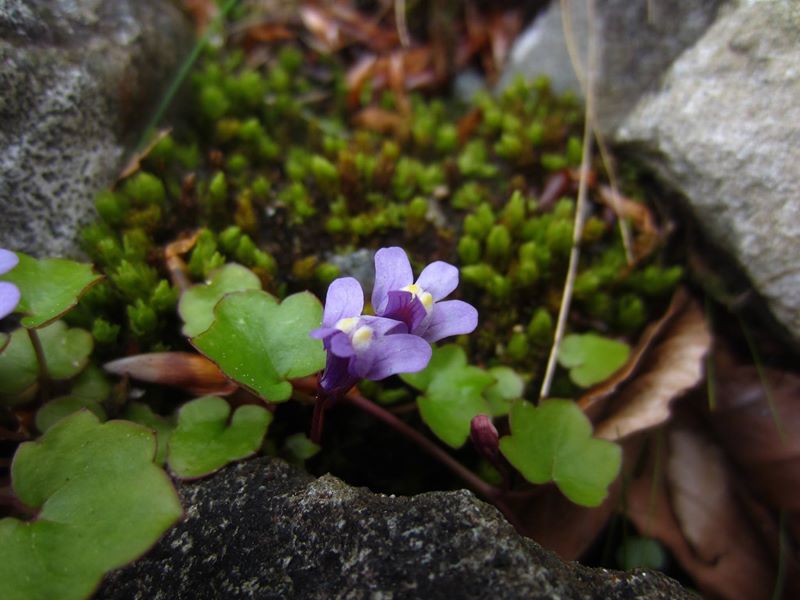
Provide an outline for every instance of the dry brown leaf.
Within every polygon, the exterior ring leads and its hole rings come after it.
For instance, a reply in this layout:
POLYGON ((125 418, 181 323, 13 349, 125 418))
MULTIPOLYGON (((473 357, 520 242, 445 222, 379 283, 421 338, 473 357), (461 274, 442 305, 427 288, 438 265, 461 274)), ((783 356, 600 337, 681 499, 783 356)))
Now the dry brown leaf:
POLYGON ((594 423, 606 415, 605 407, 609 398, 618 390, 620 386, 629 381, 638 371, 639 367, 655 342, 679 313, 685 309, 689 301, 689 296, 685 288, 679 288, 673 295, 670 304, 665 313, 659 320, 649 324, 641 336, 637 344, 632 350, 626 363, 606 380, 593 386, 583 394, 578 403, 581 408, 594 423))
POLYGON ((106 371, 120 376, 127 375, 140 381, 178 387, 198 395, 228 395, 237 390, 238 386, 226 378, 219 368, 211 361, 197 354, 182 352, 164 352, 135 355, 112 361, 103 365, 106 371))
POLYGON ((154 147, 165 137, 171 133, 171 128, 166 128, 158 131, 143 149, 133 155, 128 161, 118 176, 117 181, 120 181, 130 176, 138 171, 142 160, 147 157, 154 147))
POLYGON ((623 388, 619 395, 610 402, 606 418, 595 427, 595 436, 611 440, 618 440, 639 431, 655 427, 670 418, 670 404, 701 381, 704 371, 704 360, 711 344, 711 334, 703 313, 696 301, 690 300, 665 332, 663 340, 652 350, 639 375, 623 388))
POLYGON ((372 106, 363 109, 353 116, 353 123, 359 127, 386 134, 391 134, 400 139, 404 139, 408 136, 410 127, 409 118, 396 112, 383 109, 372 106))
POLYGON ((194 246, 200 234, 200 229, 190 234, 185 235, 167 245, 164 250, 164 255, 165 265, 170 277, 170 281, 174 287, 182 292, 188 289, 192 284, 185 261, 182 259, 182 255, 190 251, 194 246))
POLYGON ((219 15, 219 8, 215 0, 182 0, 182 4, 185 11, 188 12, 194 22, 195 30, 198 35, 202 34, 205 30, 210 22, 219 15))
POLYGON ((304 3, 300 8, 300 17, 304 25, 313 36, 313 40, 318 49, 324 52, 335 52, 343 47, 345 43, 344 37, 338 23, 327 10, 322 7, 308 3, 304 3))
POLYGON ((763 369, 764 382, 755 367, 732 365, 726 366, 718 364, 715 409, 707 416, 720 444, 739 469, 747 486, 771 507, 785 511, 790 515, 789 524, 796 539, 800 539, 800 375, 773 369, 763 369))
POLYGON ((631 483, 627 491, 627 515, 634 523, 641 534, 658 539, 667 546, 686 571, 694 578, 702 592, 710 597, 728 600, 757 600, 770 598, 776 579, 776 565, 765 550, 737 499, 730 469, 720 449, 698 429, 683 424, 679 427, 670 426, 666 477, 653 478, 654 469, 631 483))
POLYGON ((609 494, 600 506, 589 508, 578 505, 568 500, 555 486, 547 486, 527 501, 509 501, 515 513, 519 515, 522 533, 546 548, 556 553, 564 560, 577 560, 591 545, 606 525, 619 506, 621 487, 619 477, 609 488, 609 494))

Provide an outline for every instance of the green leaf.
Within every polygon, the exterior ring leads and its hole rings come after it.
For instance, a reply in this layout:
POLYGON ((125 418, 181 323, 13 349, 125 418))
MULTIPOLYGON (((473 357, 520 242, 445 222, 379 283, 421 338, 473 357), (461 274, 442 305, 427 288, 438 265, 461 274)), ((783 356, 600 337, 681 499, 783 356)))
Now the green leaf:
POLYGON ((60 421, 38 441, 24 443, 19 447, 12 465, 12 480, 16 494, 21 502, 40 511, 34 520, 23 522, 9 517, 0 521, 0 596, 5 600, 24 600, 51 598, 78 600, 89 596, 106 572, 130 562, 145 553, 182 515, 177 495, 166 473, 151 462, 156 448, 152 432, 130 422, 112 421, 101 425, 89 411, 80 411, 60 421))
POLYGON ((325 354, 321 341, 311 338, 309 332, 321 325, 322 307, 318 299, 306 291, 287 297, 280 305, 274 297, 259 289, 227 294, 215 307, 215 320, 208 330, 191 339, 192 344, 202 353, 217 364, 227 376, 270 402, 282 402, 290 397, 293 388, 287 379, 302 377, 318 372, 325 365, 325 354))
POLYGON ((414 373, 406 373, 400 374, 400 378, 407 383, 420 391, 426 391, 435 377, 440 373, 448 370, 462 368, 467 366, 467 360, 465 352, 461 347, 454 344, 448 344, 440 347, 434 347, 431 359, 427 367, 421 371, 414 373))
POLYGON ((214 319, 214 307, 225 294, 239 291, 261 289, 261 284, 258 276, 248 269, 238 264, 230 263, 213 272, 207 283, 195 285, 182 294, 178 306, 179 313, 184 322, 183 334, 189 337, 195 336, 208 329, 214 319))
POLYGON ((104 373, 103 370, 91 363, 72 383, 70 394, 71 396, 94 402, 104 402, 109 396, 113 388, 104 373))
POLYGON ((582 387, 589 387, 606 379, 625 363, 630 353, 630 347, 622 342, 602 337, 593 333, 586 334, 570 334, 564 337, 558 352, 559 363, 564 367, 570 370, 570 377, 575 384, 582 387))
POLYGON ((650 538, 634 536, 624 538, 617 552, 616 559, 623 570, 630 570, 638 568, 644 568, 658 570, 663 570, 666 562, 666 553, 661 543, 657 540, 650 538))
POLYGON ((229 463, 254 454, 260 447, 268 427, 272 420, 272 414, 263 407, 254 405, 245 405, 238 408, 228 423, 231 408, 227 402, 219 397, 206 396, 191 401, 182 406, 178 414, 178 424, 169 442, 168 460, 170 468, 177 476, 185 479, 201 477, 215 471, 229 463))
POLYGON ((305 461, 313 457, 321 450, 321 446, 313 442, 303 432, 298 432, 287 437, 284 445, 284 449, 287 455, 287 461, 294 465, 302 466, 305 461))
POLYGON ((509 367, 503 366, 489 368, 488 372, 496 379, 494 384, 487 388, 484 394, 488 402, 493 417, 497 417, 507 415, 514 401, 521 398, 524 389, 525 383, 524 379, 515 371, 509 367))
POLYGON ((40 407, 36 414, 35 421, 37 429, 41 432, 46 432, 58 422, 65 417, 77 412, 82 409, 86 409, 92 412, 101 421, 105 421, 107 417, 104 409, 95 401, 88 399, 70 395, 56 398, 52 400, 40 407))
POLYGON ((147 404, 134 402, 128 405, 124 414, 124 418, 149 428, 155 433, 157 442, 157 449, 155 459, 155 463, 159 465, 164 465, 167 458, 168 444, 175 427, 173 420, 164 417, 154 412, 147 404))
POLYGON ((418 373, 402 375, 403 380, 426 393, 417 399, 418 406, 422 419, 441 440, 455 448, 462 446, 468 437, 472 418, 479 414, 490 414, 490 407, 483 395, 483 391, 496 380, 491 374, 476 367, 467 365, 467 360, 463 349, 457 345, 451 344, 434 350, 430 363, 424 370, 418 373))
POLYGON ((500 439, 500 450, 513 466, 529 481, 536 484, 542 484, 553 481, 565 496, 577 504, 588 506, 598 506, 607 494, 607 488, 616 477, 621 466, 621 448, 614 443, 591 437, 592 427, 588 419, 574 402, 569 400, 550 399, 544 401, 537 407, 523 401, 516 403, 510 410, 510 421, 511 435, 500 439))
POLYGON ((10 340, 10 336, 6 333, 2 332, 0 332, 0 354, 4 351, 10 340))
MULTIPOLYGON (((93 347, 93 339, 87 331, 76 328, 70 330, 63 321, 57 321, 36 331, 42 346, 49 378, 57 380, 70 379, 82 371, 86 366, 93 347)), ((28 330, 21 328, 13 332, 6 350, 0 354, 0 401, 6 404, 14 405, 26 400, 35 389, 39 373, 39 366, 28 330)))
POLYGON ((0 280, 12 282, 20 289, 21 297, 17 310, 27 315, 21 319, 22 325, 28 328, 39 328, 58 318, 75 306, 82 295, 93 285, 102 279, 102 275, 94 273, 91 265, 64 259, 56 258, 38 260, 22 253, 16 253, 19 259, 18 265, 6 274, 0 276, 0 280))

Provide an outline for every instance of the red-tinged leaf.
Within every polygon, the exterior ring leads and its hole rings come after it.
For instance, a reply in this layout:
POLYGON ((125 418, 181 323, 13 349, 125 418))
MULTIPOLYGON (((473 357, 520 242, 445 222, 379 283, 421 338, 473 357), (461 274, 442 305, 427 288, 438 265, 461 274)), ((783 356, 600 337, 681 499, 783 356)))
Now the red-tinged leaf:
POLYGON ((141 381, 181 388, 198 395, 228 395, 237 390, 238 386, 226 378, 220 369, 211 361, 200 355, 183 352, 164 352, 135 355, 109 362, 104 365, 106 371, 121 376, 126 375, 141 381))
POLYGON ((705 358, 711 344, 711 335, 702 310, 695 301, 689 301, 664 334, 663 340, 654 347, 639 375, 623 388, 619 395, 609 403, 607 415, 595 428, 595 436, 611 440, 618 440, 640 431, 658 426, 670 418, 672 402, 698 384, 703 377, 705 358))
POLYGON ((669 438, 666 477, 654 479, 654 463, 644 476, 632 482, 627 493, 627 515, 634 523, 641 534, 658 539, 668 547, 685 570, 691 574, 701 591, 708 596, 730 600, 758 600, 770 598, 775 585, 777 564, 764 547, 741 505, 732 472, 721 450, 700 430, 683 422, 679 427, 672 426, 668 431, 669 438))
POLYGON ((715 409, 707 416, 720 444, 738 468, 746 485, 772 508, 786 511, 789 516, 789 526, 795 538, 800 539, 800 378, 797 374, 771 369, 764 369, 762 379, 754 366, 723 365, 717 360, 715 409))

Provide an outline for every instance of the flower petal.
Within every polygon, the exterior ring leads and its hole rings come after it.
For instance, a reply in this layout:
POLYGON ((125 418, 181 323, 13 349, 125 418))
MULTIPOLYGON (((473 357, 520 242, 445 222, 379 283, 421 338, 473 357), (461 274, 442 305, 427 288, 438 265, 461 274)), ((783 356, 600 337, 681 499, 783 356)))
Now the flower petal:
POLYGON ((441 300, 450 294, 457 287, 459 280, 459 271, 457 267, 448 263, 441 261, 436 261, 426 266, 420 275, 416 283, 423 289, 431 294, 434 301, 441 300))
POLYGON ((16 254, 8 250, 0 248, 0 275, 4 274, 12 269, 18 264, 19 260, 16 254))
POLYGON ((0 282, 0 320, 14 311, 20 300, 21 294, 17 286, 8 282, 0 282))
POLYGON ((356 354, 356 351, 349 336, 343 332, 339 331, 338 334, 335 334, 328 339, 328 347, 329 353, 342 358, 348 358, 356 354))
POLYGON ((354 361, 359 376, 371 380, 380 380, 394 374, 416 372, 425 368, 429 362, 432 352, 430 345, 420 337, 409 334, 395 334, 376 339, 369 348, 370 360, 359 365, 361 357, 357 357, 354 361))
POLYGON ((327 291, 322 323, 324 327, 334 327, 340 319, 359 316, 363 310, 364 302, 364 294, 360 284, 355 278, 349 277, 335 279, 329 286, 327 291))
POLYGON ((377 337, 380 337, 388 334, 407 333, 407 327, 403 322, 394 319, 377 316, 362 316, 359 325, 366 325, 373 329, 377 337))
POLYGON ((312 338, 324 340, 340 330, 333 327, 321 327, 311 331, 309 334, 312 338))
POLYGON ((419 334, 428 342, 432 343, 449 336, 470 333, 477 327, 478 319, 477 310, 471 305, 462 301, 454 300, 435 303, 430 322, 426 330, 419 334))
POLYGON ((412 331, 424 320, 428 313, 424 306, 417 297, 409 292, 401 291, 390 291, 387 295, 387 303, 381 315, 387 318, 402 321, 407 326, 408 331, 412 331))
POLYGON ((372 294, 372 305, 375 312, 380 314, 387 301, 387 295, 389 291, 398 290, 413 283, 413 274, 409 260, 404 250, 399 247, 391 247, 378 250, 375 255, 375 282, 372 294))
POLYGON ((352 359, 338 357, 328 352, 325 369, 319 381, 320 388, 330 395, 335 396, 346 393, 357 382, 357 378, 351 374, 351 365, 352 359))

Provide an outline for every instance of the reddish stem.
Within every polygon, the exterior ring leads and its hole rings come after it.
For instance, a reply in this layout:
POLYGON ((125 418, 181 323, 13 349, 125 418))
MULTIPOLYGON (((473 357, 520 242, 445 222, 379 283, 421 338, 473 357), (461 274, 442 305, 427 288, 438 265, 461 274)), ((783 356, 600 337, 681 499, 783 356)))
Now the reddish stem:
POLYGON ((423 450, 435 458, 477 492, 490 499, 495 499, 501 491, 483 480, 455 459, 451 455, 415 429, 381 407, 352 389, 342 400, 360 409, 388 425, 412 441, 423 450))

